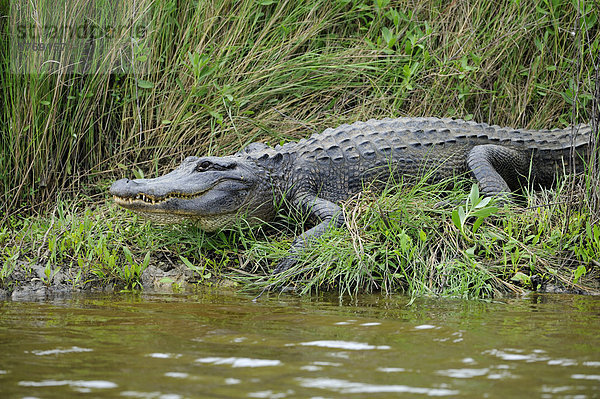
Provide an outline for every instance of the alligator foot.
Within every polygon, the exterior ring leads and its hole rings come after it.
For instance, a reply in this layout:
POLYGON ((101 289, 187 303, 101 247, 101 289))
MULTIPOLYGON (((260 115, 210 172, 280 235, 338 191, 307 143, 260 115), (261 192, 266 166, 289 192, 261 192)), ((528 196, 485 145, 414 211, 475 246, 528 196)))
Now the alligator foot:
POLYGON ((297 263, 297 259, 291 255, 280 260, 272 274, 272 275, 276 275, 284 272, 292 267, 297 263))
POLYGON ((456 201, 442 200, 435 203, 434 206, 435 209, 445 209, 454 208, 462 203, 460 202, 462 201, 456 201))
MULTIPOLYGON (((297 263, 297 259, 292 256, 288 256, 290 257, 283 258, 277 265, 271 276, 275 276, 282 273, 291 268, 297 263)), ((255 302, 266 292, 270 291, 279 284, 278 282, 274 282, 264 287, 261 291, 252 301, 255 302)), ((283 291, 287 290, 285 286, 282 290, 283 291)))
POLYGON ((270 284, 263 288, 259 294, 251 300, 253 301, 251 302, 257 302, 258 300, 265 292, 270 291, 270 290, 273 286, 273 284, 270 284))

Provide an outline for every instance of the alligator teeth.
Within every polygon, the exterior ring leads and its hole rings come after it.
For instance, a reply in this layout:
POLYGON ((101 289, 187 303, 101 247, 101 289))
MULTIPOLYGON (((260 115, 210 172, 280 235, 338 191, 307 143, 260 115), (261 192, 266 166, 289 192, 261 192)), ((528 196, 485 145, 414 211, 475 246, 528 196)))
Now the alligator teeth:
MULTIPOLYGON (((154 200, 150 197, 142 193, 135 195, 135 200, 142 201, 148 203, 154 203, 154 200)), ((134 200, 133 199, 129 198, 130 202, 134 200)))
POLYGON ((115 200, 121 201, 125 203, 132 204, 139 201, 154 205, 164 202, 171 198, 190 199, 194 198, 201 194, 170 193, 166 196, 159 199, 154 198, 151 196, 142 193, 138 193, 133 197, 124 197, 114 196, 115 200))

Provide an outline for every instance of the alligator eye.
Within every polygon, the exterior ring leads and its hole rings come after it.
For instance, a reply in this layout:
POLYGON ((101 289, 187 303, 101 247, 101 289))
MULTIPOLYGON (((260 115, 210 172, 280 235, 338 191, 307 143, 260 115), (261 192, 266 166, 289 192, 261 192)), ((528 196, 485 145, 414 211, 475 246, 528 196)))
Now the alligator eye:
POLYGON ((196 168, 196 171, 201 172, 208 170, 212 165, 213 164, 209 161, 204 161, 200 163, 199 163, 196 168))
POLYGON ((233 162, 227 163, 214 163, 210 161, 206 160, 197 164, 195 170, 198 172, 204 172, 209 170, 220 171, 224 171, 228 169, 234 169, 237 167, 237 163, 233 162))

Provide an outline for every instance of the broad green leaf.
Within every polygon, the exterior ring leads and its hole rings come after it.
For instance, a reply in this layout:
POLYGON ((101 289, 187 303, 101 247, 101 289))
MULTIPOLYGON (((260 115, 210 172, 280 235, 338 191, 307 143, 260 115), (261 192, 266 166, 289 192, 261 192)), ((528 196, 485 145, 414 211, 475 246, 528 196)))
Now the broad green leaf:
POLYGON ((392 33, 388 28, 384 27, 382 27, 382 35, 386 43, 386 44, 390 45, 389 44, 392 39, 392 33))
POLYGON ((473 216, 478 217, 485 218, 497 212, 498 208, 494 206, 490 206, 485 208, 479 209, 471 214, 473 216))
POLYGON ((152 82, 140 79, 137 82, 138 87, 142 88, 143 89, 150 89, 154 87, 154 85, 152 82))
POLYGON ((459 206, 458 209, 458 214, 461 226, 466 222, 466 217, 465 208, 464 208, 461 206, 459 206))
POLYGON ((134 263, 133 258, 133 256, 131 252, 128 247, 124 246, 122 246, 123 251, 127 260, 130 263, 128 264, 132 264, 134 263))
POLYGON ((473 206, 477 205, 478 204, 480 200, 479 193, 479 189, 477 184, 473 184, 468 198, 473 206))
POLYGON ((191 263, 188 259, 183 256, 179 255, 181 256, 179 256, 183 263, 189 268, 193 270, 197 269, 196 268, 196 266, 191 263))
POLYGON ((577 284, 579 280, 582 276, 586 274, 587 271, 585 266, 581 265, 579 266, 578 266, 574 273, 574 277, 573 284, 577 284))
POLYGON ((524 285, 530 285, 531 283, 531 277, 521 272, 516 272, 511 279, 513 281, 518 282, 524 285))
POLYGON ((142 265, 143 269, 145 269, 149 266, 150 258, 150 252, 147 252, 147 253, 144 258, 142 265))
POLYGON ((461 229, 461 227, 460 218, 458 214, 458 210, 456 209, 454 210, 453 210, 451 215, 453 223, 454 223, 455 227, 457 227, 460 231, 461 229))
POLYGON ((472 230, 475 234, 483 222, 484 220, 484 218, 482 217, 480 217, 474 222, 472 230))
POLYGON ((484 198, 473 207, 477 208, 482 208, 488 205, 491 200, 491 197, 486 197, 484 198))
POLYGON ((467 248, 465 251, 465 252, 469 258, 473 258, 475 256, 475 252, 476 246, 472 246, 474 247, 467 248))

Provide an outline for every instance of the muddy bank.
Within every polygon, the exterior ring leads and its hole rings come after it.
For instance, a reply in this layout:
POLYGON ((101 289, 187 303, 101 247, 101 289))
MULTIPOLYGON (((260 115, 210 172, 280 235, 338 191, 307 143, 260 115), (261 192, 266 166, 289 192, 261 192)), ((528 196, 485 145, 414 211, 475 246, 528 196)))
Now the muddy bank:
MULTIPOLYGON (((72 295, 73 293, 88 292, 111 292, 123 289, 123 287, 108 280, 101 279, 89 272, 85 273, 78 271, 76 272, 69 268, 57 268, 49 277, 44 265, 34 263, 18 262, 14 270, 4 283, 4 288, 0 288, 0 300, 43 300, 72 295)), ((198 283, 199 279, 195 273, 183 265, 160 263, 155 265, 151 264, 143 271, 139 279, 141 286, 144 290, 155 290, 166 291, 171 290, 174 286, 181 287, 186 287, 191 284, 198 283)))
MULTIPOLYGON (((85 273, 75 272, 68 268, 56 268, 50 279, 47 275, 47 271, 43 265, 19 262, 9 279, 5 281, 4 288, 0 288, 0 300, 29 301, 47 300, 70 296, 77 293, 113 292, 123 290, 123 286, 108 279, 101 279, 97 276, 89 272, 85 273)), ((159 262, 155 264, 150 264, 139 276, 140 285, 135 288, 150 291, 170 292, 176 289, 186 289, 207 283, 199 275, 184 265, 164 262, 159 262)), ((572 286, 568 287, 560 283, 547 283, 538 286, 537 293, 552 293, 590 295, 599 295, 598 290, 591 291, 572 286)), ((219 280, 212 278, 209 283, 231 287, 233 282, 226 280, 219 280)), ((289 291, 289 287, 284 291, 289 291)))

